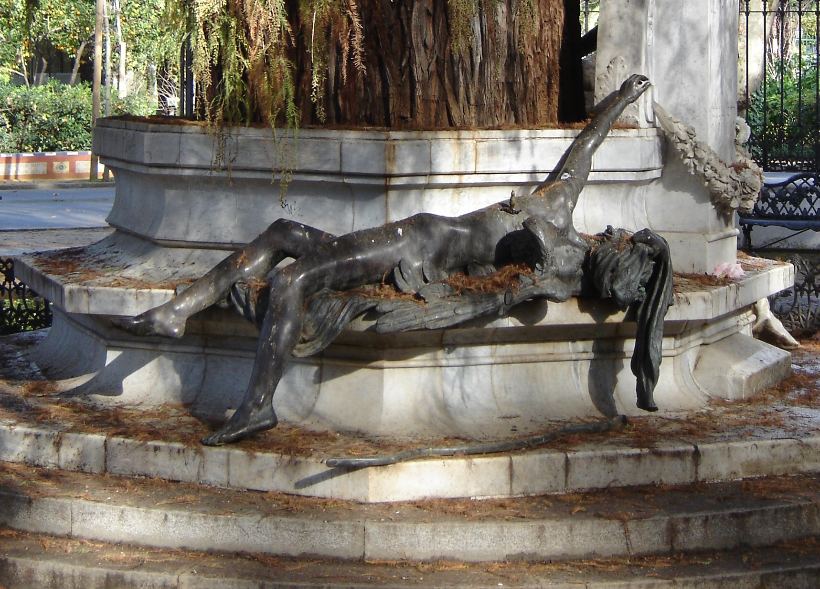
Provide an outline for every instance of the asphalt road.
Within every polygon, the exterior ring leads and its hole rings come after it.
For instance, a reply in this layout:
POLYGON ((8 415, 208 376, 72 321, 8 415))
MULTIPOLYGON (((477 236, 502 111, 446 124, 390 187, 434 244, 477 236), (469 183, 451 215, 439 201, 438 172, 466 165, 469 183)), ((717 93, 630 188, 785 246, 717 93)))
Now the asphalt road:
POLYGON ((106 226, 105 219, 111 209, 114 198, 114 186, 110 185, 102 187, 60 188, 32 188, 0 187, 0 230, 85 228, 106 226))

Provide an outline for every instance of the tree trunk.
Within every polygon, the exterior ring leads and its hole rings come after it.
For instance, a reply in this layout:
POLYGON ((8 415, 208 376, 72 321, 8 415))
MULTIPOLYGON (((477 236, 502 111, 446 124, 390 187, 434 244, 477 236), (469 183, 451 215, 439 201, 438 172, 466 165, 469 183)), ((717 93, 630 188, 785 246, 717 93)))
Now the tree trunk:
POLYGON ((111 97, 112 75, 111 50, 110 25, 110 18, 108 4, 107 0, 104 3, 103 33, 105 57, 104 55, 104 78, 105 82, 103 88, 104 92, 103 103, 103 110, 104 116, 110 116, 111 112, 111 97))
POLYGON ((118 74, 117 79, 118 97, 121 99, 127 96, 128 92, 127 76, 126 45, 123 35, 121 17, 121 9, 119 0, 113 0, 113 6, 115 21, 115 27, 119 52, 118 53, 118 74))
POLYGON ((82 57, 84 53, 86 47, 91 39, 87 39, 82 41, 77 50, 76 53, 70 79, 69 81, 69 85, 73 85, 76 84, 82 57))
MULTIPOLYGON (((330 44, 324 93, 320 93, 320 109, 311 100, 311 22, 294 23, 297 100, 303 125, 322 124, 359 127, 373 126, 403 129, 542 127, 584 119, 580 52, 579 3, 575 0, 507 0, 479 1, 475 16, 454 16, 449 9, 454 3, 432 0, 361 0, 357 2, 363 28, 365 74, 359 75, 348 57, 352 49, 339 43, 334 33, 325 42, 330 44), (326 121, 321 121, 320 111, 326 113, 326 121), (524 7, 531 7, 533 13, 526 13, 524 7)), ((290 2, 292 14, 298 14, 295 1, 290 2)))

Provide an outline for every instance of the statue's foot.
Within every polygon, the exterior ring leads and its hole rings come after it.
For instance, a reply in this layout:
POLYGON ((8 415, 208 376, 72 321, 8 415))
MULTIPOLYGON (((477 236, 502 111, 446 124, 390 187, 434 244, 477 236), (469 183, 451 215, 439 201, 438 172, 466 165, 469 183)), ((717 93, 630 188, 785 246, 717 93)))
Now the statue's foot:
POLYGON ((655 412, 659 410, 657 406, 652 399, 647 400, 643 399, 639 399, 637 403, 637 407, 643 410, 650 412, 655 412))
POLYGON ((173 313, 165 310, 161 307, 157 307, 134 317, 128 317, 113 319, 112 323, 118 327, 136 335, 157 335, 172 338, 180 338, 184 335, 186 320, 173 313))
POLYGON ((204 445, 215 446, 238 441, 252 434, 275 427, 279 421, 269 401, 258 407, 253 407, 249 410, 240 407, 222 428, 201 440, 204 445))

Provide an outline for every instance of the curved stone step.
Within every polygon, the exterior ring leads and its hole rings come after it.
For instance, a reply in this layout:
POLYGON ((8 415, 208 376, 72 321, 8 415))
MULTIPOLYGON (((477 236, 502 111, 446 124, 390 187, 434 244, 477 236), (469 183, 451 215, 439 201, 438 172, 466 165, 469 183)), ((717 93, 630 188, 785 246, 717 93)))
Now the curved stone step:
MULTIPOLYGON (((510 453, 419 460, 383 467, 359 469, 328 468, 326 460, 335 457, 389 454, 406 449, 453 443, 421 437, 414 440, 388 439, 316 432, 283 424, 275 429, 229 447, 212 448, 200 446, 199 439, 211 430, 183 407, 167 406, 146 410, 91 406, 53 395, 56 384, 41 378, 28 365, 19 346, 24 338, 17 337, 15 350, 0 339, 0 356, 8 361, 0 368, 0 460, 82 472, 151 477, 226 487, 368 502, 401 501, 434 498, 521 496, 651 484, 679 484, 820 471, 820 411, 797 390, 760 402, 751 401, 722 404, 695 415, 633 418, 625 429, 603 433, 559 437, 546 447, 510 453)), ((560 424, 545 426, 545 432, 561 428, 560 424)), ((806 378, 795 365, 796 379, 806 378)), ((816 383, 819 374, 811 374, 811 383, 816 383)))
MULTIPOLYGON (((645 447, 629 444, 629 436, 590 434, 587 442, 577 442, 565 450, 545 448, 525 452, 415 460, 388 466, 358 469, 326 466, 326 460, 352 449, 361 454, 362 447, 378 453, 382 446, 330 438, 284 426, 270 436, 301 438, 293 452, 281 447, 268 450, 252 443, 230 447, 203 447, 194 440, 183 442, 146 439, 138 424, 141 412, 116 410, 118 425, 96 433, 77 431, 63 426, 38 424, 35 420, 0 420, 0 460, 82 472, 148 477, 241 489, 281 492, 297 495, 369 502, 407 501, 429 498, 485 498, 570 492, 650 484, 684 484, 786 474, 810 473, 820 470, 820 436, 811 431, 758 430, 744 439, 724 434, 728 439, 709 441, 671 439, 645 447), (305 445, 331 443, 331 448, 305 452, 305 445)), ((164 419, 152 419, 152 433, 166 432, 173 441, 175 436, 174 409, 168 408, 164 419)), ((383 452, 393 452, 397 446, 388 444, 383 452)), ((567 446, 559 436, 556 446, 567 446)), ((806 416, 795 412, 796 419, 806 416)))
MULTIPOLYGON (((794 382, 758 401, 723 403, 693 415, 632 418, 627 428, 604 433, 559 436, 546 447, 508 453, 416 460, 384 467, 356 469, 327 467, 326 460, 335 457, 389 454, 403 450, 443 444, 452 444, 453 440, 369 438, 355 435, 314 432, 285 424, 230 447, 204 448, 198 440, 211 430, 182 406, 166 406, 145 410, 91 406, 54 395, 55 383, 40 378, 22 354, 25 337, 14 337, 15 347, 0 337, 0 397, 0 460, 82 472, 149 477, 226 487, 366 502, 404 501, 428 498, 500 497, 547 494, 651 484, 680 484, 820 471, 820 413, 806 387, 819 387, 820 372, 799 365, 814 362, 813 356, 796 357, 794 382)), ((560 424, 545 425, 544 433, 561 428, 560 424)))
POLYGON ((0 576, 6 589, 174 589, 215 589, 219 588, 252 589, 296 586, 310 588, 434 586, 456 588, 537 587, 547 589, 660 589, 664 588, 733 589, 785 588, 794 589, 813 589, 820 584, 820 556, 817 542, 783 544, 763 549, 700 553, 691 556, 614 559, 573 563, 513 563, 469 564, 450 562, 426 563, 360 563, 335 560, 279 558, 248 554, 244 555, 207 554, 177 550, 161 550, 58 538, 42 535, 10 533, 0 529, 0 576))
POLYGON ((351 502, 296 497, 273 493, 252 493, 177 483, 83 474, 6 464, 0 470, 0 524, 19 530, 109 542, 124 542, 154 547, 214 551, 247 551, 283 556, 316 556, 357 560, 458 560, 468 562, 519 560, 536 561, 671 554, 708 549, 720 550, 814 537, 820 533, 820 474, 676 487, 634 487, 581 494, 496 500, 448 500, 364 505, 351 502))
MULTIPOLYGON (((120 435, 113 432, 83 432, 24 420, 0 421, 0 460, 83 472, 152 477, 184 482, 196 482, 232 488, 282 492, 300 495, 370 502, 440 498, 514 496, 566 492, 648 484, 683 484, 820 471, 820 436, 810 432, 794 432, 788 437, 774 437, 760 431, 756 437, 695 443, 683 439, 669 440, 651 447, 635 447, 622 437, 597 435, 564 451, 548 448, 519 453, 420 460, 383 467, 363 469, 328 468, 324 460, 346 450, 344 442, 322 452, 265 451, 257 445, 222 448, 203 447, 194 442, 145 440, 136 424, 132 436, 122 430, 130 415, 138 422, 140 413, 118 410, 120 435)), ((306 444, 326 442, 305 431, 306 444)), ((300 432, 283 428, 273 435, 298 436, 300 432)), ((173 419, 169 419, 167 432, 173 440, 173 419)))

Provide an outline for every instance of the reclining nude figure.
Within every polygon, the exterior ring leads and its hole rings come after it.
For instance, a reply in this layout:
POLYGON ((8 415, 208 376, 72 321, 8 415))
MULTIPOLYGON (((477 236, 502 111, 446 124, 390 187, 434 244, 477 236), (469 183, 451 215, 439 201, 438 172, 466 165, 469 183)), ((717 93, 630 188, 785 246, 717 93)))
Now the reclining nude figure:
MULTIPOLYGON (((469 267, 499 268, 506 264, 529 262, 536 251, 535 272, 555 283, 565 285, 561 301, 578 292, 582 266, 590 247, 573 226, 572 213, 591 169, 592 155, 605 138, 616 118, 650 86, 648 78, 635 74, 602 103, 596 116, 578 135, 554 172, 528 196, 522 196, 456 217, 446 217, 423 213, 382 226, 337 236, 285 219, 278 219, 250 244, 226 258, 200 279, 166 303, 137 316, 118 321, 117 325, 134 333, 182 337, 187 318, 221 300, 236 282, 268 277, 269 299, 263 322, 250 381, 240 407, 220 429, 202 440, 205 445, 230 443, 278 424, 272 402, 274 393, 304 329, 308 299, 323 290, 342 291, 381 282, 392 273, 401 290, 412 290, 469 267), (274 269, 286 256, 296 259, 291 265, 274 269), (522 238, 530 245, 528 256, 521 253, 522 238)), ((648 410, 656 409, 650 394, 639 397, 638 406, 648 410)))

